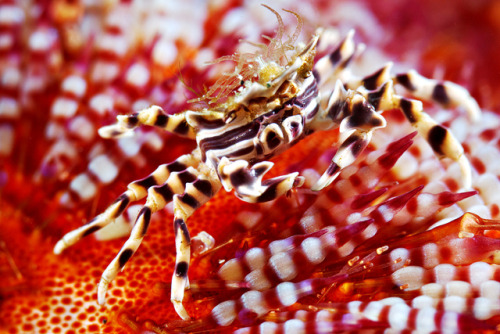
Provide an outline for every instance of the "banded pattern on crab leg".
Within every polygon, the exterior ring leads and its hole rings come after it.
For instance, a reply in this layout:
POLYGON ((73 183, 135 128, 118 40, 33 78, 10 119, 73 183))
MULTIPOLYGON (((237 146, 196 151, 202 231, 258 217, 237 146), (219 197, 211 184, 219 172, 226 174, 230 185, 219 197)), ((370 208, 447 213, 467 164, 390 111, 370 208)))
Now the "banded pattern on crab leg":
MULTIPOLYGON (((373 131, 386 126, 386 121, 367 101, 363 96, 352 91, 346 91, 340 81, 338 81, 328 103, 328 107, 317 117, 324 118, 328 118, 334 124, 339 124, 339 131, 346 136, 342 141, 328 168, 325 172, 311 189, 317 191, 331 184, 339 174, 342 169, 352 164, 356 158, 360 155, 369 143, 371 139, 373 131)), ((314 128, 314 120, 311 127, 314 128)))
MULTIPOLYGON (((321 128, 325 126, 325 119, 329 118, 335 123, 340 124, 340 133, 353 129, 361 131, 356 123, 362 121, 361 125, 369 125, 372 118, 365 113, 358 113, 363 116, 350 116, 341 113, 342 99, 338 97, 345 94, 344 86, 354 89, 358 93, 364 96, 373 108, 380 111, 396 108, 400 108, 410 123, 416 127, 420 135, 427 140, 437 155, 441 157, 446 156, 459 163, 463 177, 463 187, 467 189, 471 187, 471 175, 470 164, 464 154, 463 148, 450 131, 437 123, 427 114, 423 110, 422 102, 396 95, 393 88, 394 83, 400 83, 416 97, 426 100, 432 100, 446 107, 463 106, 473 120, 477 120, 481 114, 477 103, 464 88, 450 82, 441 82, 420 76, 414 71, 391 78, 389 73, 391 64, 362 79, 358 79, 349 72, 343 71, 344 67, 338 64, 348 63, 354 54, 355 46, 353 39, 353 33, 349 33, 347 37, 334 52, 320 59, 316 64, 315 76, 320 83, 326 82, 332 74, 336 73, 337 82, 334 90, 328 101, 324 98, 321 103, 326 106, 316 125, 321 128), (335 72, 340 69, 341 74, 335 72), (325 75, 326 79, 320 78, 325 75)), ((346 153, 339 153, 338 157, 334 157, 330 166, 313 189, 319 189, 331 183, 343 166, 338 163, 345 159, 346 153)), ((371 127, 363 129, 361 133, 368 137, 375 128, 385 126, 385 120, 381 118, 383 123, 378 123, 371 127)), ((363 145, 359 141, 350 151, 363 145)))
POLYGON ((174 229, 176 233, 175 243, 177 252, 176 265, 172 285, 172 300, 179 315, 184 318, 189 318, 181 303, 187 282, 187 276, 190 254, 190 237, 185 222, 195 209, 210 199, 220 188, 208 175, 203 175, 190 166, 182 172, 172 172, 168 178, 162 185, 148 187, 148 194, 146 202, 138 216, 130 236, 123 246, 119 253, 106 269, 103 274, 98 289, 98 301, 103 304, 108 283, 115 278, 118 273, 138 248, 147 231, 152 214, 161 209, 169 202, 173 200, 174 204, 174 229))
MULTIPOLYGON (((313 72, 319 86, 325 86, 334 78, 342 78, 340 79, 348 78, 352 75, 347 70, 349 63, 353 60, 356 51, 359 46, 357 46, 353 39, 355 32, 354 30, 350 30, 345 37, 331 53, 317 60, 314 67, 313 72)), ((324 96, 321 101, 321 106, 325 109, 328 102, 328 97, 324 96)), ((336 42, 326 40, 322 37, 319 43, 331 43, 336 42)))
POLYGON ((133 129, 142 125, 147 125, 154 126, 175 134, 189 138, 194 139, 195 135, 193 128, 186 121, 185 113, 170 115, 166 114, 161 107, 153 106, 131 115, 121 115, 117 116, 117 123, 112 125, 103 127, 98 130, 101 137, 106 138, 117 137, 133 129))
POLYGON ((481 116, 481 111, 476 101, 471 97, 469 93, 464 87, 448 81, 442 81, 426 78, 414 70, 411 70, 406 73, 400 73, 393 77, 393 81, 401 85, 414 96, 420 99, 427 100, 431 100, 441 105, 446 108, 455 107, 463 107, 471 120, 477 122, 481 116))
POLYGON ((272 168, 273 163, 264 161, 256 164, 249 168, 249 163, 244 160, 238 160, 231 163, 227 158, 223 158, 218 165, 218 169, 221 181, 226 190, 229 191, 234 187, 236 196, 244 201, 251 203, 257 203, 266 202, 277 198, 283 195, 292 189, 302 186, 305 178, 298 176, 298 172, 272 178, 262 181, 262 176, 272 168))
POLYGON ((167 181, 172 173, 176 172, 176 177, 182 181, 192 179, 191 174, 187 172, 181 173, 189 167, 195 166, 197 161, 191 153, 180 157, 175 161, 171 163, 159 166, 155 171, 148 176, 142 179, 133 182, 128 185, 128 190, 119 196, 114 203, 107 208, 105 212, 96 217, 85 225, 68 233, 58 242, 54 248, 54 253, 59 254, 67 248, 75 244, 84 237, 93 233, 101 229, 114 221, 119 216, 123 213, 130 203, 141 199, 147 196, 149 188, 160 185, 167 181))

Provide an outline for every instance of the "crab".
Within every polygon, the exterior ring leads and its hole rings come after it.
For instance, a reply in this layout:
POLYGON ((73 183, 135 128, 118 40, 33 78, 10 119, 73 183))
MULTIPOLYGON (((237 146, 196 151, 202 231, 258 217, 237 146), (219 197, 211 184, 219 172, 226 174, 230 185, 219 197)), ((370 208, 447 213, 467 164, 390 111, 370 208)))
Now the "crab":
POLYGON ((449 157, 459 164, 463 177, 463 188, 471 188, 471 169, 462 147, 451 131, 439 124, 423 111, 423 103, 418 99, 432 101, 446 107, 462 106, 474 120, 480 116, 479 106, 465 88, 450 82, 428 79, 412 71, 391 76, 391 62, 372 74, 362 78, 354 76, 347 67, 359 50, 353 40, 354 31, 349 32, 333 51, 315 61, 318 42, 329 45, 333 43, 323 30, 318 30, 303 48, 288 48, 297 37, 297 33, 279 48, 274 38, 266 49, 267 53, 248 58, 240 57, 237 71, 216 86, 220 90, 229 87, 226 100, 220 102, 221 95, 211 96, 207 92, 208 106, 200 110, 189 110, 176 114, 168 114, 159 106, 152 106, 135 114, 117 116, 117 123, 100 129, 99 134, 105 138, 113 138, 127 133, 141 125, 155 126, 171 133, 196 140, 197 148, 172 162, 161 165, 147 177, 130 183, 123 194, 101 214, 83 226, 64 235, 53 250, 58 254, 84 237, 97 231, 114 221, 133 202, 146 198, 128 239, 104 272, 98 286, 98 302, 103 305, 108 286, 137 250, 146 234, 153 214, 173 201, 176 259, 171 288, 171 300, 179 316, 184 319, 190 318, 182 303, 185 289, 189 286, 188 271, 190 260, 190 236, 186 221, 197 209, 212 198, 222 187, 228 192, 234 190, 236 196, 245 202, 258 203, 273 200, 304 184, 304 178, 296 172, 263 180, 263 176, 274 166, 268 160, 284 151, 314 132, 338 128, 342 138, 328 168, 311 188, 316 192, 330 185, 343 169, 353 163, 370 142, 373 131, 386 125, 383 110, 400 109, 406 118, 428 142, 438 157, 449 157), (396 94, 395 85, 400 85, 412 98, 396 94), (294 52, 293 57, 283 57, 285 50, 294 52))

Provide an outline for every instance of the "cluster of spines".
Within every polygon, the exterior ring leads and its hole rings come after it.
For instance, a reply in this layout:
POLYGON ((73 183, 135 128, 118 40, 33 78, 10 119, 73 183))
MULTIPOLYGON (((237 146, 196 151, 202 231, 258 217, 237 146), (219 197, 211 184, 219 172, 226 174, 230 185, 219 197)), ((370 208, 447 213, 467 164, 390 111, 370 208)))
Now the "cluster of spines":
POLYGON ((282 312, 268 316, 273 321, 266 321, 258 325, 239 329, 236 333, 295 333, 299 332, 316 333, 325 333, 367 330, 381 330, 388 327, 396 331, 403 331, 412 330, 419 333, 443 332, 468 332, 472 330, 491 330, 495 328, 471 317, 452 310, 439 310, 429 307, 408 306, 402 298, 390 297, 378 301, 366 302, 354 301, 341 305, 331 305, 322 307, 312 307, 312 311, 300 310, 293 312, 282 312), (276 323, 276 318, 281 321, 276 323))
MULTIPOLYGON (((437 194, 419 193, 420 187, 398 197, 387 199, 387 192, 394 194, 395 189, 381 189, 362 196, 356 195, 344 199, 344 204, 350 207, 351 212, 344 215, 356 217, 358 222, 351 220, 354 224, 344 227, 355 231, 357 225, 362 231, 372 224, 377 227, 364 238, 356 235, 356 242, 337 264, 333 260, 322 263, 325 253, 321 245, 321 239, 334 238, 336 234, 342 233, 342 227, 330 227, 320 230, 311 230, 308 234, 291 236, 290 238, 271 242, 267 248, 253 248, 223 265, 231 269, 220 271, 219 276, 229 282, 246 280, 246 285, 240 285, 238 289, 253 288, 259 289, 247 296, 264 296, 288 279, 277 279, 269 286, 258 287, 253 285, 255 282, 244 277, 256 269, 260 274, 254 276, 261 280, 264 272, 274 272, 273 277, 279 277, 276 270, 291 273, 295 264, 290 266, 294 258, 291 254, 301 254, 300 269, 308 272, 305 263, 312 263, 305 253, 318 254, 318 262, 310 270, 348 282, 359 282, 353 284, 354 289, 364 289, 377 282, 369 278, 380 277, 379 282, 382 286, 402 287, 403 295, 408 285, 396 279, 398 270, 423 265, 431 267, 446 263, 455 263, 468 269, 473 262, 487 258, 496 247, 495 239, 482 236, 488 227, 496 229, 495 222, 481 219, 477 216, 468 214, 438 228, 398 240, 394 236, 386 238, 397 229, 413 233, 421 231, 446 207, 477 193, 469 192, 455 194, 446 190, 437 194), (464 255, 459 262, 444 253, 454 247, 458 247, 464 255), (428 252, 432 250, 443 254, 432 263, 420 264, 421 259, 435 256, 428 252), (366 281, 355 275, 363 270, 366 281), (371 239, 378 234, 380 240, 376 243, 371 239), (389 268, 392 276, 385 278, 389 268), (292 261, 278 261, 284 257, 292 261), (462 240, 464 232, 469 237, 462 240), (384 246, 384 240, 392 242, 384 246), (391 209, 391 202, 397 205, 391 209), (274 256, 277 261, 270 261, 274 256), (414 220, 416 214, 419 218, 414 220)), ((404 317, 396 326, 409 326, 415 329, 423 329, 429 326, 437 330, 456 328, 465 331, 464 320, 477 325, 478 319, 485 320, 496 314, 496 304, 478 297, 456 296, 444 296, 445 300, 434 300, 435 309, 422 311, 424 301, 415 300, 413 304, 395 307, 393 318, 404 317), (467 303, 477 305, 472 308, 447 308, 443 306, 458 297, 463 298, 471 298, 467 303), (432 325, 423 321, 418 314, 431 314, 436 314, 435 320, 445 316, 452 322, 436 320, 432 325)), ((217 308, 208 323, 219 323, 226 315, 224 306, 236 307, 237 313, 245 320, 237 326, 250 326, 240 332, 257 332, 262 329, 279 331, 288 328, 306 328, 312 332, 322 332, 324 328, 371 328, 390 327, 395 320, 389 321, 380 314, 376 317, 367 317, 360 311, 355 315, 361 319, 358 323, 349 322, 347 325, 337 321, 319 324, 301 319, 273 319, 273 325, 265 319, 277 309, 287 309, 287 301, 279 301, 281 306, 273 307, 269 302, 259 303, 257 309, 247 309, 243 300, 226 302, 217 308)), ((318 210, 326 210, 332 203, 327 190, 304 212, 314 213, 318 210)), ((378 182, 377 175, 369 172, 364 175, 373 175, 373 180, 366 180, 373 188, 378 182)), ((295 283, 294 288, 300 286, 301 275, 293 276, 287 277, 295 283)), ((323 293, 323 288, 309 290, 312 296, 323 293)), ((406 140, 389 146, 393 149, 400 147, 408 138, 406 140)), ((478 323, 481 328, 490 328, 488 323, 478 323)), ((497 280, 492 279, 483 284, 489 286, 497 280)), ((424 281, 421 286, 432 285, 432 281, 424 281)), ((414 297, 411 291, 407 291, 409 299, 414 297)), ((346 311, 348 317, 354 317, 352 312, 346 311)), ((468 301, 461 299, 461 306, 468 301)), ((404 151, 410 145, 403 145, 404 151)), ((360 168, 371 169, 369 165, 360 168)), ((306 273, 302 279, 311 276, 306 273)), ((481 265, 473 263, 472 267, 481 265)), ((442 298, 437 295, 431 298, 442 298)), ((367 186, 366 190, 374 189, 367 186)), ((375 159, 380 160, 382 155, 375 159)), ((323 226, 330 225, 325 222, 323 226)), ((356 174, 346 173, 351 176, 356 174)), ((339 182, 343 180, 341 175, 339 182)))

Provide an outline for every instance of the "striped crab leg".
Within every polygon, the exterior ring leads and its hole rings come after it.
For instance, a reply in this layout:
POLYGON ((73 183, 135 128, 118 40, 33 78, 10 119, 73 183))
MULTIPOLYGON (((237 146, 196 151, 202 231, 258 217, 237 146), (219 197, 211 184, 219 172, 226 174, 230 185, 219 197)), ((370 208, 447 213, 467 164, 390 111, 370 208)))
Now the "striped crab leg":
MULTIPOLYGON (((361 79, 357 78, 347 71, 342 71, 351 60, 354 55, 356 48, 353 38, 353 31, 351 31, 340 45, 330 54, 317 61, 314 73, 321 85, 334 75, 340 79, 340 85, 355 89, 365 96, 375 109, 380 111, 396 108, 400 108, 410 122, 429 143, 439 157, 446 156, 459 163, 463 177, 463 186, 466 190, 471 187, 471 174, 470 165, 464 154, 462 147, 450 131, 433 120, 423 109, 422 102, 398 96, 393 93, 393 84, 400 84, 413 95, 424 100, 433 101, 447 108, 454 107, 463 107, 473 121, 477 121, 480 117, 481 113, 478 105, 465 88, 451 82, 428 79, 420 75, 415 71, 411 71, 397 75, 391 78, 390 74, 391 62, 376 72, 361 79), (340 70, 342 75, 338 74, 340 70)), ((338 106, 339 101, 335 100, 332 104, 333 93, 326 108, 326 96, 322 99, 321 104, 330 116, 332 106, 338 106)), ((323 184, 328 185, 336 176, 332 171, 330 177, 324 174, 321 180, 323 184)), ((314 188, 318 190, 322 188, 319 182, 314 188)))
POLYGON ((401 85, 414 96, 421 99, 435 102, 446 108, 463 107, 472 121, 477 122, 481 116, 481 111, 476 101, 465 88, 449 81, 440 81, 433 79, 429 79, 421 75, 414 70, 411 70, 406 73, 401 73, 393 77, 393 81, 401 85))
POLYGON ((121 115, 117 116, 117 123, 112 125, 101 127, 99 131, 100 136, 104 138, 116 137, 126 133, 135 128, 142 125, 147 125, 154 126, 175 134, 193 139, 195 138, 195 130, 186 122, 185 112, 172 115, 166 114, 160 106, 152 106, 131 115, 121 115))
MULTIPOLYGON (((410 124, 416 128, 419 133, 429 144, 438 157, 446 157, 450 158, 458 163, 461 169, 463 177, 463 188, 468 189, 471 187, 471 168, 468 159, 465 157, 463 148, 460 143, 449 129, 439 124, 429 115, 423 109, 423 104, 421 101, 401 96, 394 93, 393 85, 393 81, 388 81, 376 90, 368 91, 365 89, 358 89, 375 108, 380 111, 394 109, 400 109, 410 124)), ((415 88, 415 92, 424 99, 432 100, 436 98, 427 92, 431 89, 427 86, 440 87, 454 87, 452 88, 442 88, 444 95, 448 90, 452 96, 459 95, 457 91, 466 90, 459 86, 451 83, 445 85, 434 80, 428 79, 418 76, 422 84, 417 79, 415 85, 419 83, 419 89, 415 88)), ((460 105, 467 109, 472 118, 479 119, 480 112, 476 102, 467 92, 467 97, 454 100, 449 99, 445 106, 451 106, 460 105), (470 106, 475 104, 476 107, 470 106)), ((415 74, 414 78, 418 78, 415 74)))
POLYGON ((163 184, 170 177, 172 173, 176 173, 176 177, 182 180, 187 179, 190 174, 184 171, 191 166, 196 166, 200 160, 197 157, 198 153, 194 152, 182 156, 173 162, 159 166, 155 171, 145 178, 130 183, 127 187, 128 189, 116 199, 114 203, 109 206, 103 213, 93 219, 85 225, 68 233, 62 237, 54 247, 54 254, 61 254, 65 249, 75 244, 84 237, 97 231, 108 225, 123 213, 130 203, 141 199, 147 196, 148 188, 163 184))
POLYGON ((179 177, 180 173, 173 172, 164 184, 149 187, 146 201, 137 218, 130 236, 118 254, 108 266, 102 276, 98 288, 98 300, 101 305, 105 302, 105 296, 109 283, 115 278, 139 247, 148 229, 152 214, 164 208, 168 202, 174 201, 174 222, 176 253, 176 264, 172 280, 171 299, 178 314, 184 319, 190 319, 182 304, 185 289, 188 284, 188 272, 190 257, 190 237, 186 222, 195 210, 208 201, 220 188, 219 180, 210 175, 206 175, 189 166, 184 172, 183 176, 179 177))
MULTIPOLYGON (((395 94, 392 87, 394 83, 399 83, 416 97, 424 100, 436 102, 446 108, 457 107, 463 107, 473 121, 479 120, 481 113, 478 104, 462 86, 446 81, 442 82, 424 77, 413 71, 396 76, 382 86, 378 90, 366 93, 369 101, 377 104, 377 110, 386 110, 396 108, 400 109, 408 120, 427 141, 437 156, 450 158, 458 163, 461 169, 463 177, 463 188, 467 189, 471 188, 471 169, 470 164, 464 153, 463 147, 450 130, 439 124, 429 115, 424 111, 422 102, 414 99, 408 98, 395 94)), ((376 73, 387 76, 389 65, 376 73)))

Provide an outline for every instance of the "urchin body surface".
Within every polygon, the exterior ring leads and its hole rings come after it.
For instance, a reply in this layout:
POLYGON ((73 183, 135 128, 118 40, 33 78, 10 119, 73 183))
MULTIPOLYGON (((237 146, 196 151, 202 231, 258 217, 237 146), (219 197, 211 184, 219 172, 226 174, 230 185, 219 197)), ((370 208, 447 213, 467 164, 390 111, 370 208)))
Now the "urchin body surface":
POLYGON ((173 162, 160 166, 147 177, 129 184, 127 190, 101 214, 87 224, 65 235, 55 246, 54 252, 58 254, 84 237, 104 227, 121 215, 130 203, 146 198, 129 237, 118 254, 103 273, 98 289, 98 302, 104 304, 107 287, 136 251, 145 236, 153 213, 173 202, 176 255, 176 264, 172 280, 171 299, 178 314, 184 319, 190 318, 182 304, 185 289, 188 285, 188 272, 190 257, 190 237, 186 222, 196 209, 208 201, 223 187, 227 191, 234 190, 237 197, 248 202, 263 202, 272 200, 303 184, 304 180, 297 172, 264 180, 263 176, 273 165, 269 160, 313 132, 338 128, 343 138, 328 168, 312 188, 318 191, 330 184, 339 174, 341 170, 352 163, 370 142, 373 131, 386 125, 386 121, 380 112, 390 109, 400 109, 408 120, 429 143, 438 156, 449 157, 460 164, 464 178, 463 187, 470 188, 470 166, 461 146, 449 130, 438 124, 424 112, 421 101, 395 94, 394 85, 399 84, 416 98, 433 101, 444 106, 463 106, 474 118, 480 114, 477 104, 464 88, 454 84, 425 78, 412 71, 394 76, 390 74, 391 63, 371 75, 359 79, 345 70, 357 51, 351 31, 333 51, 315 62, 316 45, 321 34, 316 34, 306 46, 296 53, 286 65, 262 61, 257 80, 242 80, 240 89, 223 103, 197 111, 189 110, 179 114, 169 115, 156 105, 132 115, 118 117, 118 123, 99 129, 101 137, 116 137, 140 125, 156 126, 170 132, 196 140, 197 148, 189 154, 183 155, 173 162))

